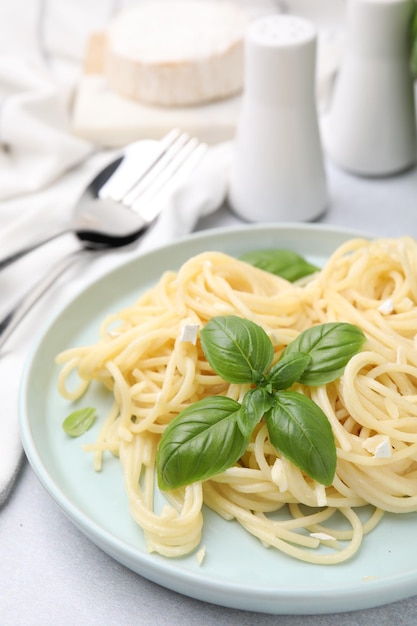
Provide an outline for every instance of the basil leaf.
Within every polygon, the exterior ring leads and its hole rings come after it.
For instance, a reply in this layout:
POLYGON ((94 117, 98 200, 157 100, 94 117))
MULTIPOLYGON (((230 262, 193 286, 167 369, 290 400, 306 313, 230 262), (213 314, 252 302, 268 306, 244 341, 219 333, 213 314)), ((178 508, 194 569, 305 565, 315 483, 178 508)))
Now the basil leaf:
POLYGON ((311 357, 309 354, 298 352, 288 354, 284 354, 278 362, 271 368, 266 377, 267 383, 269 383, 274 391, 286 389, 292 386, 294 383, 299 381, 308 364, 311 362, 311 357))
POLYGON ((240 410, 237 414, 237 419, 238 425, 243 435, 249 440, 255 427, 263 417, 265 413, 274 403, 274 396, 268 392, 264 387, 258 387, 247 391, 243 398, 240 410))
POLYGON ((366 338, 362 331, 353 324, 334 322, 315 326, 303 332, 287 346, 284 352, 285 357, 298 352, 310 354, 311 360, 300 377, 298 382, 311 386, 318 386, 333 381, 341 375, 350 358, 360 350, 366 338))
POLYGON ((336 468, 336 449, 332 429, 326 416, 319 406, 310 399, 302 394, 292 391, 284 391, 276 394, 274 406, 266 413, 265 418, 271 443, 279 452, 313 479, 325 485, 330 485, 333 480, 336 468))
POLYGON ((259 383, 273 360, 273 346, 268 336, 260 326, 249 320, 230 315, 213 317, 200 332, 201 345, 208 362, 215 372, 228 382, 240 384, 251 383, 259 383))
POLYGON ((73 412, 64 419, 62 426, 65 432, 72 437, 77 437, 85 433, 91 427, 95 420, 96 416, 96 410, 90 406, 73 412))
POLYGON ((293 282, 301 278, 311 274, 319 270, 318 267, 308 262, 302 257, 293 251, 284 249, 265 249, 263 250, 251 251, 241 256, 240 260, 244 261, 258 268, 281 277, 291 282, 293 282))
POLYGON ((412 16, 410 29, 411 49, 410 66, 413 77, 417 79, 417 7, 415 7, 413 16, 412 16))
POLYGON ((156 462, 159 488, 165 490, 171 489, 209 478, 232 466, 242 455, 247 447, 248 439, 240 430, 237 421, 237 414, 241 405, 233 399, 221 396, 212 396, 195 403, 180 413, 177 417, 172 420, 163 433, 158 448, 156 462))

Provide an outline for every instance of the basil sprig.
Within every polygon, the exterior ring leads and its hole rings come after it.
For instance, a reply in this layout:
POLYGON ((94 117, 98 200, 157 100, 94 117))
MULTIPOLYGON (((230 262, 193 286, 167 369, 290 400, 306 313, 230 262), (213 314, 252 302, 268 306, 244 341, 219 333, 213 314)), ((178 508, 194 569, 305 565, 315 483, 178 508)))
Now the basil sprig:
POLYGON ((281 277, 292 283, 299 279, 318 271, 318 267, 308 262, 304 258, 293 251, 284 249, 264 249, 260 250, 252 251, 246 253, 239 258, 241 260, 260 269, 281 277))
POLYGON ((165 491, 212 477, 235 464, 245 451, 256 425, 264 418, 272 445, 285 457, 313 479, 325 485, 332 484, 336 467, 336 448, 330 423, 321 408, 303 393, 290 389, 297 382, 312 386, 325 384, 339 377, 350 358, 361 349, 366 337, 358 327, 345 323, 327 323, 304 331, 286 348, 277 363, 271 366, 274 352, 271 341, 263 329, 251 321, 234 316, 219 316, 211 319, 201 331, 201 345, 206 358, 212 369, 227 382, 251 385, 241 402, 222 396, 208 397, 188 407, 172 420, 162 435, 157 454, 157 471, 159 487, 165 491))

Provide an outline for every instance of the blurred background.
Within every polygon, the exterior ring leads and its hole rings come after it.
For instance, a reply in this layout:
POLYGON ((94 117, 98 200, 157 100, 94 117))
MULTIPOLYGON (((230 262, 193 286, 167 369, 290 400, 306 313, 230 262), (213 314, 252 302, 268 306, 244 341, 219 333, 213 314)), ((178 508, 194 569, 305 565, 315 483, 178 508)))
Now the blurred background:
MULTIPOLYGON (((70 129, 83 138, 105 145, 122 144, 138 137, 121 133, 115 141, 114 125, 118 126, 115 133, 120 133, 121 117, 136 115, 130 102, 127 106, 106 89, 105 83, 91 67, 100 63, 97 50, 91 50, 93 37, 105 31, 110 22, 120 11, 139 4, 147 0, 30 0, 14 0, 0 3, 0 64, 11 60, 16 68, 14 72, 16 80, 5 79, 0 65, 0 142, 1 138, 1 107, 16 90, 29 88, 27 78, 24 73, 28 68, 59 89, 59 95, 67 112, 70 129), (19 88, 19 71, 22 75, 19 88)), ((288 12, 313 20, 320 30, 319 51, 321 71, 327 75, 332 74, 340 54, 341 26, 343 22, 344 0, 233 0, 235 4, 244 10, 250 18, 277 12, 288 12)), ((183 119, 168 117, 161 132, 173 125, 183 125, 183 119)), ((229 130, 214 139, 229 139, 234 130, 229 130)), ((235 110, 223 113, 235 119, 235 110)), ((142 129, 139 123, 139 130, 135 129, 140 137, 142 129)), ((215 0, 220 3, 225 0, 215 0)))

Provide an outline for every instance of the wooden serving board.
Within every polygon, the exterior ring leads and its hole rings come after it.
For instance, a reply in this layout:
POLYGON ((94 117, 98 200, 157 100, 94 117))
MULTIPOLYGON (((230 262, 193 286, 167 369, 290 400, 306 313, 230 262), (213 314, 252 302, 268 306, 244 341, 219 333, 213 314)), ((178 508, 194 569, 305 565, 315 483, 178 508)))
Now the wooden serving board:
POLYGON ((241 96, 235 97, 202 106, 170 108, 148 106, 120 96, 107 87, 103 71, 106 46, 106 36, 102 33, 95 33, 89 40, 82 74, 75 95, 72 113, 72 132, 78 136, 107 147, 120 147, 132 141, 144 138, 159 139, 171 129, 177 127, 209 143, 216 143, 233 139, 240 108, 241 96))

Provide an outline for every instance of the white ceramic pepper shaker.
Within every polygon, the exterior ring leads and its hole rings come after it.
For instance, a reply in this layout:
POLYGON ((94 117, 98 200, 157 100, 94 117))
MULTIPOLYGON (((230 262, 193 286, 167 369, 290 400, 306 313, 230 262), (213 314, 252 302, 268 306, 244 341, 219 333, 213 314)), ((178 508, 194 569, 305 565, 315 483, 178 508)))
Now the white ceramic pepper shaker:
POLYGON ((232 209, 245 220, 258 222, 307 221, 317 217, 325 210, 328 201, 326 180, 318 122, 315 95, 316 31, 312 23, 299 17, 288 15, 272 15, 255 20, 248 28, 245 44, 245 87, 232 160, 229 193, 229 202, 232 209))
POLYGON ((328 113, 323 117, 322 132, 324 149, 331 160, 343 168, 359 175, 378 176, 395 174, 413 165, 417 157, 416 118, 413 82, 409 66, 409 23, 414 0, 348 0, 346 18, 346 50, 335 86, 328 113))

